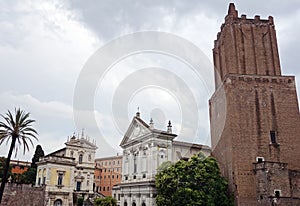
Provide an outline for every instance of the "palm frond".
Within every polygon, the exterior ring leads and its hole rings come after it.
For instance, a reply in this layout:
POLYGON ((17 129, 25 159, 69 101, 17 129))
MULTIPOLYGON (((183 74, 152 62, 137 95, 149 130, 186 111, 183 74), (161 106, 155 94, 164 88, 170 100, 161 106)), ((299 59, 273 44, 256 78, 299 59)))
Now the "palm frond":
POLYGON ((38 140, 37 136, 38 134, 36 130, 32 127, 32 124, 36 121, 31 119, 30 118, 30 113, 27 113, 19 108, 15 108, 15 113, 14 115, 8 110, 6 114, 4 115, 0 115, 0 116, 5 120, 0 122, 0 144, 2 144, 5 140, 7 145, 10 140, 14 139, 16 140, 16 144, 14 149, 15 151, 15 155, 17 155, 18 150, 22 148, 24 152, 29 151, 29 144, 33 146, 32 138, 33 139, 38 140))

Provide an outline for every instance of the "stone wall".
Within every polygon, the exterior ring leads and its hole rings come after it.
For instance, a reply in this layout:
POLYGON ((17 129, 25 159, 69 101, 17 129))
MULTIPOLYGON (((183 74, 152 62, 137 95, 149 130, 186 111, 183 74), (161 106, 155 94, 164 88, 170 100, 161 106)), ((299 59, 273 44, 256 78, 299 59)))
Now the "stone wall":
POLYGON ((45 205, 44 200, 45 202, 45 189, 42 187, 32 187, 31 185, 19 184, 8 183, 7 185, 6 183, 4 194, 2 200, 1 206, 41 206, 45 205))

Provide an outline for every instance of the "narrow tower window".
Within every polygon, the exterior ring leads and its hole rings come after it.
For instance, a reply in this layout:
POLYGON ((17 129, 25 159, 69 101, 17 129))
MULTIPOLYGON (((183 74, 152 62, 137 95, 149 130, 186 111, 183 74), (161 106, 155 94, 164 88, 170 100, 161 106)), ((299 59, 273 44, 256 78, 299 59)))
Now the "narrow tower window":
POLYGON ((275 197, 278 198, 281 196, 281 190, 276 190, 275 188, 274 193, 275 197))
POLYGON ((276 138, 276 134, 275 131, 270 131, 270 136, 272 145, 273 144, 277 144, 276 138))

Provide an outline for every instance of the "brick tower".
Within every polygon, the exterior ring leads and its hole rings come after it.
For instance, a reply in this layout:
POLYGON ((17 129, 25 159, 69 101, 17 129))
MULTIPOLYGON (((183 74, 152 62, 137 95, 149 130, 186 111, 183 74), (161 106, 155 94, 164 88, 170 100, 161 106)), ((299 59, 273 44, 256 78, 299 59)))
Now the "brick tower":
POLYGON ((300 205, 300 118, 294 76, 282 76, 281 71, 277 44, 276 33, 272 16, 265 20, 256 15, 254 19, 248 19, 245 14, 239 17, 235 5, 230 3, 227 15, 215 42, 213 52, 215 71, 215 92, 209 101, 212 145, 212 155, 217 159, 223 175, 228 179, 230 189, 234 194, 236 205, 300 205))

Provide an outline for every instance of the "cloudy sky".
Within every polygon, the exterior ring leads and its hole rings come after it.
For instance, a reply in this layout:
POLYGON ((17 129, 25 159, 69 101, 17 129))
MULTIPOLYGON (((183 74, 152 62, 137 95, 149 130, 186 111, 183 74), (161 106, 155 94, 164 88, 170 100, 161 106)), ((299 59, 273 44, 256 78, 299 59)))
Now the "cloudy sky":
MULTIPOLYGON (((194 75, 188 63, 175 56, 152 52, 142 52, 134 54, 126 54, 123 58, 113 62, 97 82, 92 91, 93 97, 87 100, 84 93, 75 98, 79 88, 91 84, 88 78, 83 85, 77 84, 83 75, 83 70, 102 49, 112 45, 118 39, 123 40, 124 35, 134 36, 135 32, 147 32, 151 31, 168 33, 171 40, 175 36, 191 43, 202 51, 202 58, 212 62, 212 52, 213 42, 227 12, 229 1, 214 0, 208 1, 189 0, 149 1, 126 0, 94 1, 48 1, 20 0, 8 1, 0 0, 0 67, 1 73, 0 102, 0 113, 19 107, 31 113, 31 117, 36 120, 35 127, 39 133, 39 141, 33 143, 41 145, 46 153, 62 148, 68 136, 81 134, 83 128, 85 137, 96 141, 98 148, 96 157, 113 155, 122 150, 118 147, 129 123, 139 107, 143 119, 148 123, 151 116, 157 128, 165 130, 168 119, 172 120, 173 131, 179 135, 178 139, 210 145, 209 133, 208 100, 213 91, 213 77, 205 71, 200 71, 200 76, 194 75), (89 111, 93 116, 96 124, 86 115, 74 117, 74 100, 83 102, 88 101, 94 107, 89 111)), ((300 51, 299 43, 300 2, 296 0, 285 1, 273 0, 265 1, 253 0, 251 1, 234 1, 239 14, 246 14, 250 18, 257 14, 264 18, 272 15, 275 20, 283 74, 295 75, 299 86, 300 73, 296 64, 300 51)), ((33 154, 34 150, 24 155, 20 153, 16 158, 22 160, 30 160, 33 154)), ((0 145, 0 155, 7 155, 7 146, 0 145)), ((107 59, 112 59, 115 53, 110 53, 107 59)), ((80 114, 87 111, 79 111, 80 114)))

